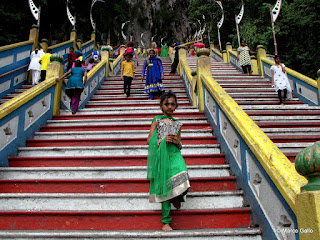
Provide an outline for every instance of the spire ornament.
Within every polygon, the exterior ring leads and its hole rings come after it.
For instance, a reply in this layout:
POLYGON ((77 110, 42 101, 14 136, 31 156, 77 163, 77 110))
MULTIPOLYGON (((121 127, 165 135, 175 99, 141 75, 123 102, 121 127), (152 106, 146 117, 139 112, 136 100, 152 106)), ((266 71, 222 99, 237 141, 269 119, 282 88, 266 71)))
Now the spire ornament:
POLYGON ((237 33, 238 39, 238 43, 240 47, 240 38, 239 25, 243 17, 244 13, 244 4, 243 0, 242 1, 242 5, 241 9, 239 13, 235 18, 236 24, 237 33))
POLYGON ((221 40, 220 33, 220 28, 222 27, 224 20, 224 11, 221 1, 216 1, 216 2, 220 7, 222 11, 222 16, 220 20, 217 24, 218 30, 218 36, 220 51, 222 52, 221 40))
POLYGON ((68 4, 69 2, 69 0, 67 0, 67 4, 66 8, 67 12, 67 15, 70 22, 73 27, 73 29, 75 29, 76 19, 76 17, 73 17, 69 10, 68 4))
POLYGON ((273 9, 271 8, 270 7, 271 22, 273 34, 275 50, 275 55, 278 55, 277 43, 276 39, 275 30, 274 24, 278 17, 280 13, 282 2, 282 0, 277 0, 276 4, 273 9))

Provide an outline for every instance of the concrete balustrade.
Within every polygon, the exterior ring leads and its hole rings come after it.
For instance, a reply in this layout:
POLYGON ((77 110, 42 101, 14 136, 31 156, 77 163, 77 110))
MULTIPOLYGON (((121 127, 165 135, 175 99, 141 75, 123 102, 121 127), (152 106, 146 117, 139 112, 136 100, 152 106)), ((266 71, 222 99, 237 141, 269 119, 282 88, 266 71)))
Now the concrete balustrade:
MULTIPOLYGON (((297 205, 299 200, 300 187, 308 182, 296 172, 293 165, 287 158, 245 113, 211 76, 210 65, 210 61, 208 57, 202 56, 197 59, 197 72, 199 79, 197 86, 198 102, 201 98, 204 105, 204 110, 211 123, 223 150, 228 156, 235 160, 230 162, 232 172, 234 172, 240 180, 242 187, 249 196, 249 201, 252 207, 256 221, 262 226, 265 232, 271 230, 264 236, 268 235, 267 239, 277 239, 283 237, 290 239, 296 239, 299 233, 289 230, 299 229, 300 225, 297 224, 297 205), (202 93, 199 89, 199 81, 201 83, 202 93), (203 75, 203 71, 209 73, 203 75), (268 215, 268 220, 264 219, 268 215), (278 206, 276 210, 274 206, 278 206), (276 188, 272 187, 274 184, 276 188)), ((189 67, 182 61, 182 72, 186 75, 184 71, 189 67)), ((235 54, 229 52, 232 59, 235 54)), ((190 82, 187 76, 183 79, 190 82)), ((212 51, 214 55, 219 55, 212 51)))

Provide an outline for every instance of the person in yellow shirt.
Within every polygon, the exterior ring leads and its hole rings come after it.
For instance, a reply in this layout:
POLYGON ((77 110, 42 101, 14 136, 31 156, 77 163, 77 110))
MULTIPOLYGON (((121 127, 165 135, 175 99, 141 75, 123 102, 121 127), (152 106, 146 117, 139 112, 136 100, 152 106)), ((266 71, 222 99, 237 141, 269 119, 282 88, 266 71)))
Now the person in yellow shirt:
POLYGON ((48 49, 46 54, 45 54, 41 57, 39 62, 41 65, 41 81, 44 81, 46 78, 46 74, 47 66, 50 62, 50 59, 52 51, 51 49, 48 49))
POLYGON ((126 62, 124 60, 121 64, 121 79, 123 79, 124 83, 124 93, 128 98, 130 95, 130 91, 132 80, 134 80, 135 71, 135 67, 134 62, 131 61, 133 55, 131 52, 124 54, 126 62))

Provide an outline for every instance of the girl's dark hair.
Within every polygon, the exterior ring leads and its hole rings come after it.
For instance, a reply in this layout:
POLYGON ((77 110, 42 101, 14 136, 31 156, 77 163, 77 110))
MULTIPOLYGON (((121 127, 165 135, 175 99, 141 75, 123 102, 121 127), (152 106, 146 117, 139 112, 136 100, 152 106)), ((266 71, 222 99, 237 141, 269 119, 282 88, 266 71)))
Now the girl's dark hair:
POLYGON ((149 55, 151 51, 155 54, 156 53, 155 50, 151 49, 150 51, 149 49, 149 55))
POLYGON ((89 63, 94 63, 94 59, 92 58, 90 58, 89 63))
POLYGON ((175 94, 170 90, 169 92, 165 92, 165 93, 161 95, 160 104, 161 105, 163 103, 165 99, 168 99, 172 97, 175 99, 176 105, 178 105, 176 94, 175 94))
POLYGON ((128 47, 134 47, 134 42, 130 41, 128 44, 128 47))
POLYGON ((80 60, 76 60, 75 63, 75 67, 81 67, 82 63, 80 60))

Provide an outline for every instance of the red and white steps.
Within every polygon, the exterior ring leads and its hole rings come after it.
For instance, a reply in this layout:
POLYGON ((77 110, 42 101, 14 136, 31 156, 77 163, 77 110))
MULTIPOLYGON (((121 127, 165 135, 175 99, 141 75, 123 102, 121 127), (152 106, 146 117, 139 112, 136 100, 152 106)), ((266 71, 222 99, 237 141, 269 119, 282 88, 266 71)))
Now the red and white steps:
MULTIPOLYGON (((213 77, 224 89, 256 123, 290 160, 294 162, 296 155, 303 149, 311 145, 315 142, 320 140, 320 107, 316 106, 310 106, 301 102, 298 98, 294 98, 285 102, 284 105, 279 105, 279 100, 276 92, 272 87, 269 79, 256 75, 249 75, 243 74, 230 64, 221 62, 211 59, 211 71, 213 77)), ((188 58, 187 61, 192 69, 196 68, 196 58, 188 58)))
MULTIPOLYGON (((178 75, 165 76, 164 83, 166 91, 170 89, 178 93, 179 107, 176 112, 175 117, 184 123, 182 133, 183 153, 191 179, 191 190, 180 211, 172 210, 174 232, 161 232, 161 205, 148 203, 148 192, 149 184, 146 178, 147 152, 146 140, 153 116, 160 115, 159 100, 150 101, 144 92, 140 77, 133 81, 132 95, 128 98, 123 96, 121 88, 122 82, 118 76, 108 78, 95 96, 91 99, 86 108, 73 115, 67 112, 59 116, 55 116, 39 132, 35 133, 35 138, 27 140, 26 147, 19 148, 18 156, 10 157, 10 168, 0 168, 0 238, 5 239, 11 238, 24 239, 44 238, 57 239, 75 239, 79 238, 102 239, 124 238, 149 239, 159 238, 168 239, 244 239, 261 240, 261 229, 251 226, 251 210, 244 202, 243 191, 236 188, 236 178, 232 176, 209 125, 204 115, 188 104, 186 92, 182 87, 182 81, 178 75)), ((169 68, 168 58, 163 60, 165 69, 169 68)))

